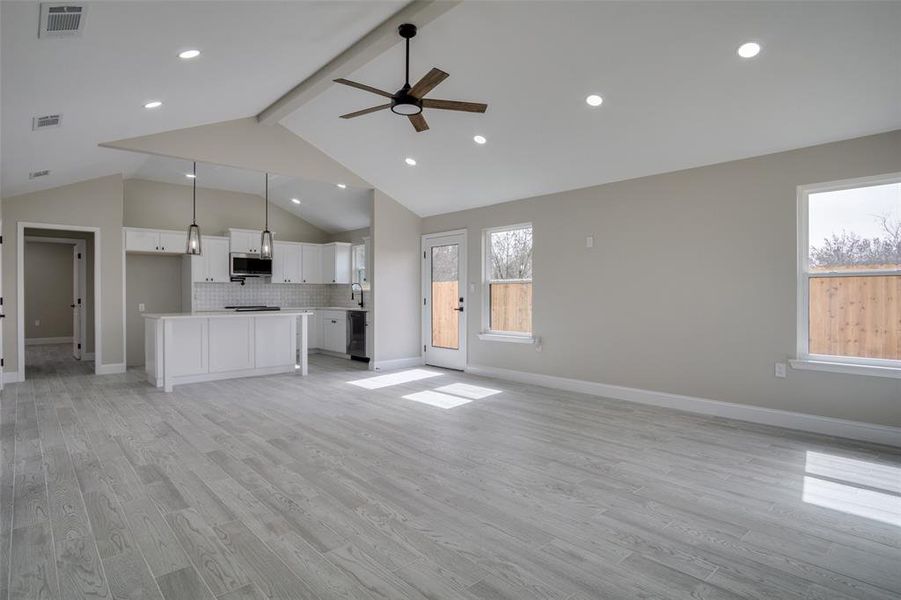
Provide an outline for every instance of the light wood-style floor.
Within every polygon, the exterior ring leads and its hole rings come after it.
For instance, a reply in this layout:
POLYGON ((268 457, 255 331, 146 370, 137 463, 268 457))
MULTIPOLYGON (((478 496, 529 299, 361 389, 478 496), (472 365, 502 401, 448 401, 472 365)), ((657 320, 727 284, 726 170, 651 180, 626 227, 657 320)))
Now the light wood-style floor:
POLYGON ((7 387, 0 397, 2 536, 0 547, 0 598, 287 599, 609 599, 634 598, 899 599, 901 590, 901 451, 429 369, 438 376, 403 382, 375 378, 366 388, 348 382, 381 376, 339 359, 312 357, 309 378, 281 376, 182 386, 165 395, 141 381, 139 372, 98 378, 66 356, 66 347, 28 348, 29 381, 7 387), (450 408, 425 405, 463 402, 466 395, 472 401, 450 408))

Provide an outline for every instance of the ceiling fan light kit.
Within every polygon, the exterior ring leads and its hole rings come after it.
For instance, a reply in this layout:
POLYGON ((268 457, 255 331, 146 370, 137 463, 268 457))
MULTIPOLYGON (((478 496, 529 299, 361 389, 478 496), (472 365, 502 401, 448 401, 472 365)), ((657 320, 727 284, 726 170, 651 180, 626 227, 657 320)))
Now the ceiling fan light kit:
POLYGON ((401 89, 393 94, 377 88, 342 78, 333 80, 337 83, 369 92, 390 99, 389 103, 376 106, 342 115, 341 118, 350 119, 386 109, 396 114, 407 117, 417 132, 427 131, 429 127, 422 113, 424 108, 469 112, 484 113, 488 104, 456 101, 427 99, 423 97, 449 76, 449 74, 434 67, 414 85, 410 85, 409 76, 410 54, 410 40, 417 34, 417 27, 409 22, 399 26, 398 33, 405 40, 406 48, 405 71, 405 82, 401 89))

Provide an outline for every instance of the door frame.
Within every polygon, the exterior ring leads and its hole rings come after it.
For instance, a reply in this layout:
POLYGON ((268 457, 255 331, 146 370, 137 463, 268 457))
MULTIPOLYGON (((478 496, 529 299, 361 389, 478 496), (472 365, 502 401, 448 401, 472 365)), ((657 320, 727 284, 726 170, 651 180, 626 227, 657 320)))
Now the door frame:
MULTIPOLYGON (((94 356, 94 374, 100 374, 99 370, 102 363, 102 328, 100 307, 101 303, 101 233, 99 227, 95 227, 19 221, 17 225, 16 248, 17 252, 16 259, 17 263, 16 276, 17 285, 16 289, 17 301, 16 305, 17 339, 17 370, 16 381, 21 382, 25 381, 25 364, 24 323, 25 319, 24 302, 24 273, 25 229, 39 229, 86 232, 93 233, 94 278, 94 356)), ((86 335, 86 313, 82 310, 82 335, 86 335)), ((60 238, 44 238, 41 241, 62 239, 60 238)), ((86 241, 71 237, 71 241, 86 241)))
POLYGON ((468 365, 467 339, 468 335, 468 314, 471 309, 468 297, 468 229, 463 229, 421 235, 421 293, 423 298, 421 324, 423 350, 422 359, 425 364, 429 364, 427 350, 431 345, 431 278, 429 270, 429 262, 426 249, 430 242, 447 237, 454 237, 459 239, 460 248, 458 270, 460 285, 458 289, 459 297, 462 297, 464 310, 460 313, 461 327, 458 352, 462 355, 462 364, 458 367, 463 371, 468 365))
MULTIPOLYGON (((73 301, 76 296, 82 299, 86 297, 87 284, 86 273, 86 240, 77 238, 60 238, 26 235, 24 239, 25 243, 33 242, 69 245, 73 247, 73 254, 81 253, 82 259, 78 264, 77 273, 73 273, 73 301)), ((79 310, 78 337, 77 341, 73 333, 73 356, 80 361, 86 353, 87 325, 87 315, 84 309, 85 301, 81 305, 82 310, 79 310)))

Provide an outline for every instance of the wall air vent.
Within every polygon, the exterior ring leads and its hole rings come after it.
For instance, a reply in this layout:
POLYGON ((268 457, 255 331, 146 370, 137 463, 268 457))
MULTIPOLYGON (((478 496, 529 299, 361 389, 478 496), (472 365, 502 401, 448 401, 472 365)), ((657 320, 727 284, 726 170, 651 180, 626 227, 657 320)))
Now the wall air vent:
POLYGON ((61 3, 40 3, 40 24, 39 37, 44 38, 80 36, 83 29, 87 7, 81 4, 61 3))
POLYGON ((38 116, 33 117, 32 128, 34 130, 59 127, 61 123, 61 114, 54 114, 50 115, 38 116))
POLYGON ((29 179, 35 179, 41 177, 43 177, 49 175, 50 171, 50 170, 45 169, 45 170, 36 171, 29 174, 29 179))

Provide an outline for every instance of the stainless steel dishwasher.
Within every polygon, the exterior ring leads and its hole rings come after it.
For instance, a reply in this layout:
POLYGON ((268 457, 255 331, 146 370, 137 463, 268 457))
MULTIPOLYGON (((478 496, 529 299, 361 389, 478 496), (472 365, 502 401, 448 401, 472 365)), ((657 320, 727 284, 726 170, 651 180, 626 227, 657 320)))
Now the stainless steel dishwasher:
POLYGON ((354 360, 369 362, 366 351, 366 312, 361 310, 347 310, 347 354, 354 360))

